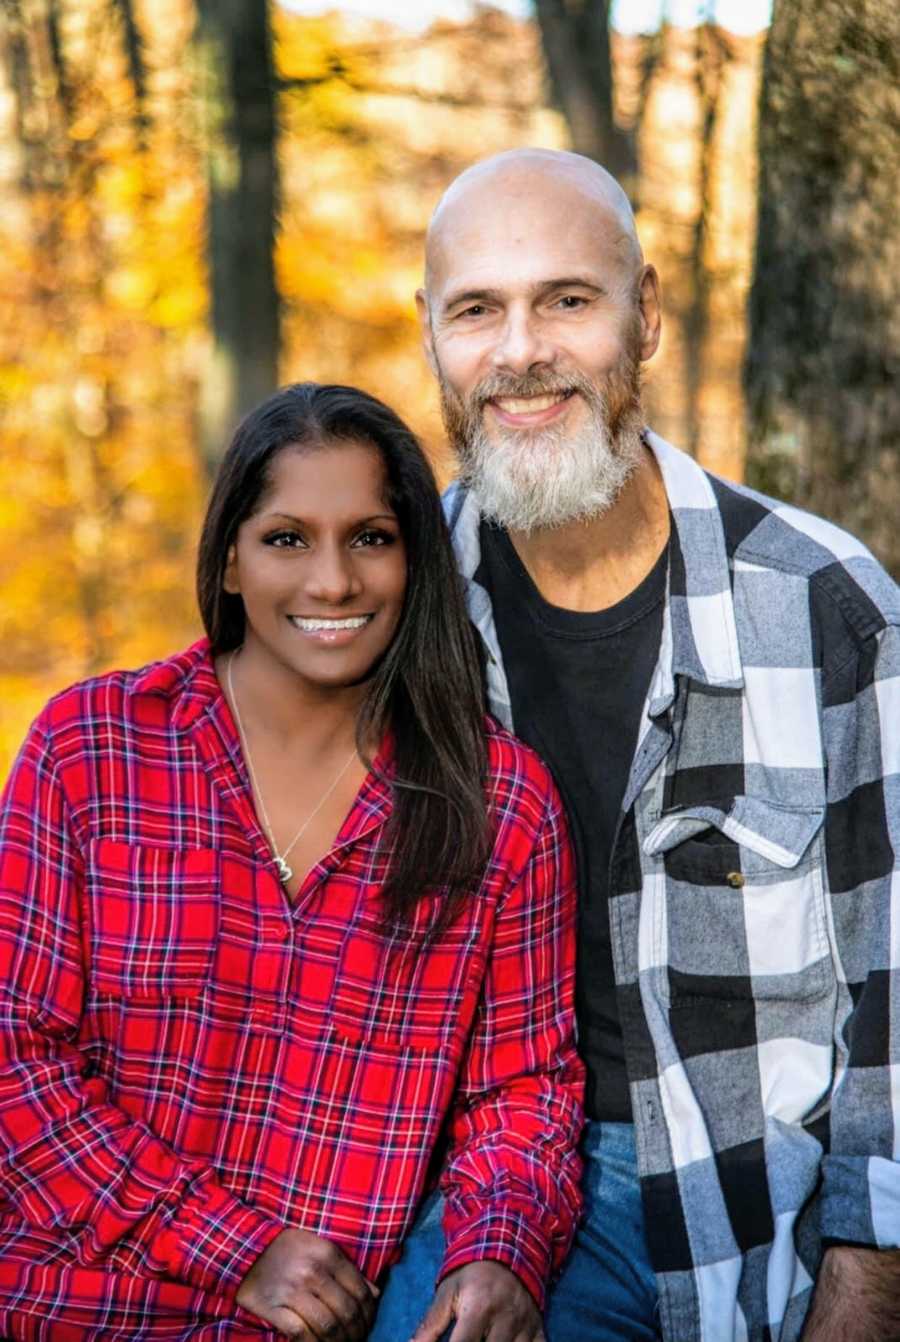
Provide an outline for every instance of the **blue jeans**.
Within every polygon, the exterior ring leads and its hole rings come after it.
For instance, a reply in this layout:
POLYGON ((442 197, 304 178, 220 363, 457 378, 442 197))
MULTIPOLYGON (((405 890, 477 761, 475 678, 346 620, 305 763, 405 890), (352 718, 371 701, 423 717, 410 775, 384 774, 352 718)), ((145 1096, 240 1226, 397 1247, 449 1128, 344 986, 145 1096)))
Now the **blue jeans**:
MULTIPOLYGON (((586 1210, 575 1241, 561 1274, 550 1291, 545 1314, 547 1342, 658 1342, 660 1335, 657 1313, 657 1290, 645 1239, 632 1124, 590 1123, 581 1144, 586 1164, 583 1186, 586 1210)), ((433 1298, 435 1280, 443 1259, 442 1200, 436 1192, 426 1201, 404 1245, 403 1255, 388 1276, 370 1342, 408 1342, 433 1298)))

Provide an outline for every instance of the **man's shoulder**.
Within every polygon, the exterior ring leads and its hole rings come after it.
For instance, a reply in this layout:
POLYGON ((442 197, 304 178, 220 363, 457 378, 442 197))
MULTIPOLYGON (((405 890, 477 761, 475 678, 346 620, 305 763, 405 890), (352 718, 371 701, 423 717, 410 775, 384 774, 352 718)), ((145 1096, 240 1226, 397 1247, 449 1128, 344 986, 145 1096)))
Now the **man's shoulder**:
MULTIPOLYGON (((721 519, 727 556, 731 562, 753 562, 773 570, 811 579, 838 564, 857 572, 889 594, 897 588, 862 541, 833 523, 803 509, 707 471, 689 455, 648 430, 647 437, 662 470, 670 504, 678 523, 679 515, 714 507, 721 519)), ((682 545, 691 545, 691 529, 678 527, 682 545)))
POLYGON ((777 601, 779 590, 796 592, 798 585, 807 591, 812 611, 823 605, 836 608, 858 637, 865 638, 889 625, 900 625, 900 589, 862 542, 848 532, 820 516, 706 472, 721 518, 726 550, 734 575, 735 586, 748 593, 757 588, 766 601, 777 601))
POLYGON ((834 563, 858 562, 879 570, 878 563, 862 541, 835 524, 801 508, 760 492, 752 488, 704 471, 711 485, 722 521, 729 556, 741 558, 755 557, 774 568, 810 577, 834 563))

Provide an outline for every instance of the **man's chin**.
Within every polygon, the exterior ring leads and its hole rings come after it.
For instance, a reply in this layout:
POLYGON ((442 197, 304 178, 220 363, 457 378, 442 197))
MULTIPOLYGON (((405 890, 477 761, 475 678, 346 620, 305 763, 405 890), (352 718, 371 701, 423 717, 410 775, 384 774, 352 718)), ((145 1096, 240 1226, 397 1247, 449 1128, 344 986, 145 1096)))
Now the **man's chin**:
POLYGON ((615 502, 615 497, 595 498, 587 501, 583 500, 566 508, 549 511, 538 501, 534 509, 522 506, 524 501, 519 500, 519 506, 511 508, 489 504, 483 501, 476 488, 474 491, 481 515, 494 525, 508 532, 528 536, 544 533, 561 531, 571 527, 581 527, 596 521, 610 511, 615 502))
POLYGON ((569 437, 544 435, 542 442, 483 440, 463 450, 461 477, 472 490, 484 515, 508 530, 526 533, 558 529, 591 522, 607 514, 615 505, 640 464, 643 452, 640 430, 633 426, 612 445, 597 425, 592 439, 584 438, 579 446, 569 437))

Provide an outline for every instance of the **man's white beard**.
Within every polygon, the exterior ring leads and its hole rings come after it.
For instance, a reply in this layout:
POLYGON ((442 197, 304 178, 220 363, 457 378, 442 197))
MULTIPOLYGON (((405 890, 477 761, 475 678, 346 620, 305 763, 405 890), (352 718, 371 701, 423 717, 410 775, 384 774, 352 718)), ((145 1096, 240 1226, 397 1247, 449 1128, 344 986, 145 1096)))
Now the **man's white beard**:
POLYGON ((506 430, 497 425, 489 438, 482 419, 472 428, 465 444, 459 444, 462 479, 471 487, 483 515, 508 530, 528 533, 540 529, 557 528, 603 515, 611 507, 642 459, 641 418, 636 409, 622 417, 613 442, 605 412, 594 406, 586 425, 573 433, 555 425, 542 430, 506 430))

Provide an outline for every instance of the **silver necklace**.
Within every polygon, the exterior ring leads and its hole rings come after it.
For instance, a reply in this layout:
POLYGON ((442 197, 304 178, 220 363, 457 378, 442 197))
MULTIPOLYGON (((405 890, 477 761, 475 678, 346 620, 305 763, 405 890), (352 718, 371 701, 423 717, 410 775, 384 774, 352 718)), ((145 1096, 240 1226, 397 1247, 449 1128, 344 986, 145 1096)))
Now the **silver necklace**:
POLYGON ((226 676, 229 698, 234 711, 235 720, 254 792, 259 804, 263 825, 270 843, 273 859, 282 883, 288 883, 294 874, 286 859, 313 820, 333 793, 352 763, 357 757, 356 747, 318 803, 281 854, 277 853, 277 846, 254 768, 233 685, 232 666, 238 648, 230 654, 226 667, 226 676))

